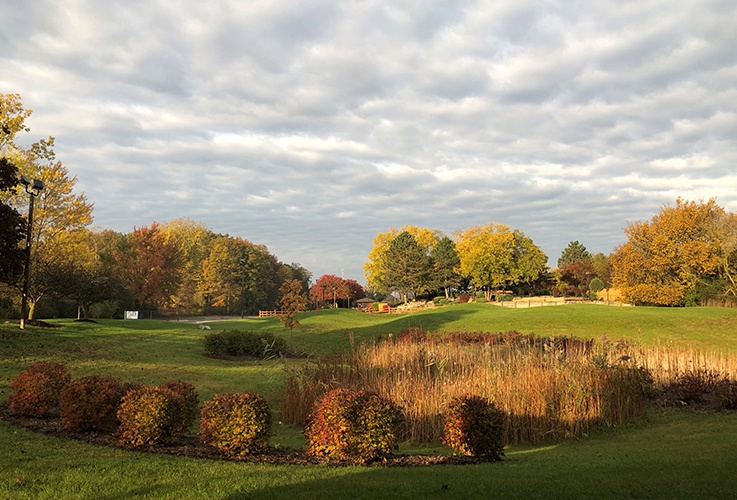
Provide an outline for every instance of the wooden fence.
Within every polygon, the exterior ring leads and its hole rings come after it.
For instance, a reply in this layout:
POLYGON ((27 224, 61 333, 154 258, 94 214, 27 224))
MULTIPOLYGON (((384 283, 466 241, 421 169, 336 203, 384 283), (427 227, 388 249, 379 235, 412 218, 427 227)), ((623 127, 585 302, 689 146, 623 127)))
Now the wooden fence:
POLYGON ((281 315, 282 315, 282 311, 280 310, 259 310, 259 317, 277 317, 281 315))

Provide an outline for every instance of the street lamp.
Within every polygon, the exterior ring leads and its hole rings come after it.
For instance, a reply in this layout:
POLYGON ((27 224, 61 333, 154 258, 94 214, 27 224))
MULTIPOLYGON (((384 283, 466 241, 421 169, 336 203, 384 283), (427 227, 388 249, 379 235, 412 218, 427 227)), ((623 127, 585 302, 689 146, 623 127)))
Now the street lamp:
POLYGON ((30 279, 31 249, 34 202, 35 197, 39 196, 44 187, 44 183, 40 180, 34 179, 32 183, 25 176, 21 175, 20 181, 24 186, 25 190, 30 196, 28 216, 28 222, 25 253, 25 262, 21 309, 20 328, 24 329, 26 318, 27 299, 30 279))

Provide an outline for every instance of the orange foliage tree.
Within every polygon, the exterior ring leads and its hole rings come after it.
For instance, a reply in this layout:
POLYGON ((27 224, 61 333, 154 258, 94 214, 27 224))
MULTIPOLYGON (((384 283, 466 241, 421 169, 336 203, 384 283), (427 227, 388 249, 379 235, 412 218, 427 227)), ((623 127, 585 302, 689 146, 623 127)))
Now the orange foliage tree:
POLYGON ((673 206, 666 206, 649 221, 629 223, 625 231, 629 241, 617 249, 612 256, 613 285, 620 290, 624 298, 631 303, 669 306, 684 305, 687 291, 694 290, 700 281, 714 279, 719 275, 720 255, 725 251, 721 244, 719 221, 723 219, 725 212, 713 199, 703 202, 685 201, 679 198, 673 206))

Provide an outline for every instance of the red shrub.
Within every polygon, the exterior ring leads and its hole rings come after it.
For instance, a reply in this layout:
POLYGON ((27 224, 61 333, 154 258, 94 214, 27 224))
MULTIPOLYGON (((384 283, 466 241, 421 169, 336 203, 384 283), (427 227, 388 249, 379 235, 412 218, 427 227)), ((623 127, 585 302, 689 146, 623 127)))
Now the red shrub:
POLYGON ((73 380, 62 391, 60 397, 60 416, 66 429, 75 432, 81 432, 95 430, 110 430, 115 428, 118 422, 116 414, 122 398, 125 393, 125 388, 118 378, 94 375, 73 380))
POLYGON ((13 414, 40 417, 47 416, 59 407, 59 396, 63 388, 71 379, 70 373, 64 365, 46 362, 40 362, 33 365, 28 369, 20 372, 11 382, 12 394, 10 398, 10 409, 13 414))

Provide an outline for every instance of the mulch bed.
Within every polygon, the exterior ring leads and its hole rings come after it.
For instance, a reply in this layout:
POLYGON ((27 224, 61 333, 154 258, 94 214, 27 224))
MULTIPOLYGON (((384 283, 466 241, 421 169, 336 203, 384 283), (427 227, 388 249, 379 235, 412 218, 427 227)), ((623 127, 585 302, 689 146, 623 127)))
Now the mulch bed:
MULTIPOLYGON (((4 402, 0 404, 0 418, 16 426, 47 435, 115 448, 194 458, 226 461, 283 465, 301 465, 324 464, 335 466, 345 466, 356 465, 352 462, 332 460, 322 457, 307 456, 303 450, 271 448, 265 453, 239 457, 232 457, 211 446, 202 444, 195 436, 180 437, 169 443, 145 448, 129 448, 118 445, 111 433, 96 432, 78 433, 67 431, 58 417, 36 418, 12 415, 9 411, 8 403, 4 402)), ((461 465, 482 463, 489 461, 479 457, 432 455, 409 455, 399 454, 380 461, 371 462, 364 465, 387 467, 411 467, 437 465, 461 465)))

